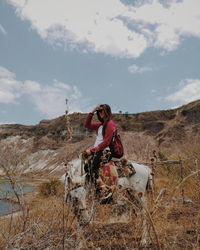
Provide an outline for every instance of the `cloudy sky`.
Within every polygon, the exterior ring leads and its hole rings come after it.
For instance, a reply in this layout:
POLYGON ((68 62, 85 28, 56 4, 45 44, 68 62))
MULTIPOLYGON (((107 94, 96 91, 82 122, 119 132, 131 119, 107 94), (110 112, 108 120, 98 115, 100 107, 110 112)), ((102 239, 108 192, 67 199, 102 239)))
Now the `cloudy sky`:
POLYGON ((0 123, 37 124, 40 120, 54 118, 64 114, 66 108, 65 99, 69 100, 69 112, 88 112, 99 103, 109 103, 114 113, 119 111, 133 113, 147 111, 173 108, 200 98, 200 0, 41 0, 0 0, 0 123))

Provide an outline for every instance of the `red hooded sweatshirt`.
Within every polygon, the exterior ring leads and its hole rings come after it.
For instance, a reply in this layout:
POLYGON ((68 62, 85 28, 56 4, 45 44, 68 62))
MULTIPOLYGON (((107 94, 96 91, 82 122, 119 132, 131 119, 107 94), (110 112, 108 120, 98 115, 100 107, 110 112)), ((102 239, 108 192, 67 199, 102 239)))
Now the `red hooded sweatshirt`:
MULTIPOLYGON (((91 152, 97 152, 104 149, 109 146, 111 141, 113 137, 113 134, 115 129, 115 125, 113 121, 114 120, 109 120, 105 129, 105 132, 103 138, 103 142, 101 142, 98 146, 91 149, 91 152)), ((92 122, 93 115, 94 115, 93 113, 89 113, 86 119, 85 124, 85 128, 92 130, 96 130, 97 133, 98 129, 103 123, 99 121, 100 122, 92 122)))

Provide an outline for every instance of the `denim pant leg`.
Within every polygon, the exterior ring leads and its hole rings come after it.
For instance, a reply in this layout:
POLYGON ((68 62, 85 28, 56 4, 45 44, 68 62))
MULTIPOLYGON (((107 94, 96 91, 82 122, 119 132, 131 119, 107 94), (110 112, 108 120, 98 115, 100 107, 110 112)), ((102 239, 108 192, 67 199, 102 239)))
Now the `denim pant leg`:
POLYGON ((93 164, 93 169, 95 177, 96 180, 99 176, 98 171, 100 167, 101 159, 101 157, 103 153, 102 149, 101 151, 99 151, 94 155, 93 164))

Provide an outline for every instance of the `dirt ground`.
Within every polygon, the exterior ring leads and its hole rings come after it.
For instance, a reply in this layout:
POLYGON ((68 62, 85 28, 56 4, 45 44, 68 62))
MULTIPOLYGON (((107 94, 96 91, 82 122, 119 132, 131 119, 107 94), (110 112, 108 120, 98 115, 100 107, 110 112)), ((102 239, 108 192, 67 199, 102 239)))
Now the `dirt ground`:
MULTIPOLYGON (((136 215, 126 215, 126 218, 129 217, 127 222, 114 222, 118 217, 118 221, 122 215, 114 216, 112 214, 105 216, 105 220, 101 221, 100 220, 90 224, 84 231, 84 238, 87 247, 84 249, 128 249, 167 249, 181 250, 185 249, 189 250, 200 249, 200 235, 199 218, 200 204, 187 201, 185 204, 179 201, 174 203, 172 207, 164 206, 160 206, 157 211, 156 215, 152 215, 153 222, 157 235, 158 243, 155 238, 155 232, 153 232, 152 225, 148 220, 147 224, 149 225, 149 237, 148 242, 145 247, 142 247, 140 243, 141 237, 141 229, 138 225, 138 219, 136 215), (113 222, 111 224, 111 218, 113 218, 113 222)), ((106 210, 111 210, 108 204, 106 210)), ((105 210, 105 207, 100 209, 105 210)))

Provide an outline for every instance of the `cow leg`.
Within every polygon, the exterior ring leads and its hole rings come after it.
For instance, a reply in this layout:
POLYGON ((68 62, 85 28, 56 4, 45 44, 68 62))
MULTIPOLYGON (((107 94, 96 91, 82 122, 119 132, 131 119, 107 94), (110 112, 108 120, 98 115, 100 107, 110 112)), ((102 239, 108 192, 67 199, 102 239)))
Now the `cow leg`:
POLYGON ((134 189, 130 188, 127 188, 126 191, 126 196, 135 206, 137 208, 135 212, 136 212, 137 217, 141 219, 138 220, 140 221, 137 226, 141 229, 142 232, 140 240, 140 245, 142 248, 146 246, 149 242, 149 224, 147 223, 146 214, 146 209, 147 200, 145 196, 144 196, 142 192, 137 193, 134 189))
POLYGON ((77 218, 78 223, 79 225, 83 225, 89 221, 89 218, 88 213, 86 207, 86 189, 83 187, 79 187, 69 192, 70 194, 70 198, 72 206, 72 209, 77 218))
POLYGON ((147 245, 149 242, 149 229, 146 217, 145 211, 143 208, 141 212, 142 224, 142 233, 140 243, 141 247, 143 247, 147 246, 147 245))

